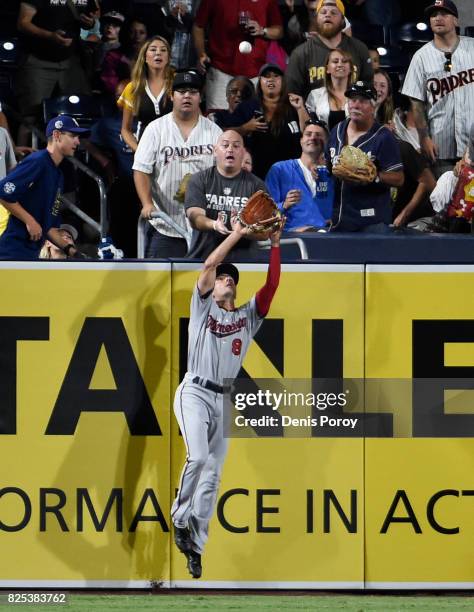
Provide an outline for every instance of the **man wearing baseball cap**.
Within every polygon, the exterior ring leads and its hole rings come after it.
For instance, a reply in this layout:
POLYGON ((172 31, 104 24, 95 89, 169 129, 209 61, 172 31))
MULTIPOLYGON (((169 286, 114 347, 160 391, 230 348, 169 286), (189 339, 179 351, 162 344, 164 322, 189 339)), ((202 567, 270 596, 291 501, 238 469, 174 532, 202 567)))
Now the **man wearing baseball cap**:
POLYGON ((145 241, 145 257, 151 258, 185 257, 187 250, 187 243, 183 236, 188 230, 182 197, 189 175, 213 166, 214 162, 213 152, 215 144, 222 131, 215 123, 202 116, 200 110, 201 94, 203 79, 195 70, 187 70, 176 73, 172 86, 172 94, 173 108, 171 112, 149 123, 140 140, 134 158, 133 170, 136 189, 142 205, 141 217, 150 221, 145 241), (169 217, 181 228, 181 233, 161 218, 152 218, 154 211, 161 211, 169 217))
POLYGON ((412 58, 401 92, 411 98, 422 152, 434 165, 434 172, 437 177, 450 170, 463 155, 468 143, 468 135, 474 111, 474 38, 457 35, 458 19, 458 11, 455 3, 450 0, 435 0, 425 10, 425 14, 428 19, 434 36, 433 40, 419 49, 412 58))
POLYGON ((0 183, 0 203, 11 213, 5 231, 0 238, 0 260, 36 260, 46 238, 64 250, 66 255, 73 256, 78 253, 74 246, 63 238, 60 231, 60 203, 59 199, 63 185, 63 176, 59 166, 65 157, 73 156, 79 144, 79 136, 89 131, 81 128, 75 120, 69 116, 61 115, 50 120, 46 127, 47 147, 28 156, 11 171, 0 183))
POLYGON ((348 232, 359 231, 381 233, 388 231, 388 226, 391 222, 391 203, 390 188, 403 186, 404 176, 399 147, 390 130, 375 121, 375 111, 377 94, 371 82, 357 81, 344 94, 348 98, 349 118, 337 125, 331 132, 326 152, 326 157, 331 169, 337 163, 343 149, 347 145, 359 148, 377 166, 377 174, 372 182, 354 181, 336 179, 332 230, 348 232))
POLYGON ((311 90, 324 85, 325 67, 326 60, 331 50, 338 48, 349 53, 352 57, 356 73, 354 77, 368 82, 374 77, 368 48, 364 43, 353 37, 347 36, 343 31, 345 27, 345 9, 342 0, 319 0, 316 6, 316 33, 292 52, 286 72, 289 93, 303 96, 305 100, 311 90))

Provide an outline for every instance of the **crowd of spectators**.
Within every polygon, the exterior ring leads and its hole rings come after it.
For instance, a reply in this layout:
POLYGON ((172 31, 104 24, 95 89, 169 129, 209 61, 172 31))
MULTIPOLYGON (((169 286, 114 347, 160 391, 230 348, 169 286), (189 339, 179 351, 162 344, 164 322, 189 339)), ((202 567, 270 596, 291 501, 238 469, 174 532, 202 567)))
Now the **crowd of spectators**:
MULTIPOLYGON (((0 253, 2 258, 59 258, 81 239, 81 225, 66 214, 63 226, 54 190, 61 189, 63 159, 80 148, 85 162, 106 181, 111 238, 128 258, 136 256, 136 235, 138 218, 146 219, 145 258, 206 257, 230 230, 230 217, 259 188, 269 192, 287 217, 285 232, 470 232, 474 200, 473 146, 474 88, 474 38, 462 35, 457 5, 451 0, 413 0, 408 7, 397 0, 171 0, 30 0, 19 3, 17 27, 21 57, 7 108, 16 119, 14 135, 10 132, 5 105, 0 108, 0 253), (93 96, 101 115, 78 137, 78 124, 67 115, 47 124, 48 148, 32 153, 32 131, 44 131, 43 100, 60 96, 93 96), (378 168, 374 181, 340 180, 331 173, 346 145, 360 148, 378 168), (392 67, 385 57, 397 43, 397 27, 404 21, 425 24, 433 39, 419 39, 406 65, 392 67), (374 44, 374 32, 381 32, 384 39, 374 44), (18 238, 33 243, 20 248, 18 238), (47 178, 49 196, 41 187, 47 178), (13 249, 7 239, 13 235, 16 241, 13 249)), ((256 241, 241 242, 238 255, 251 256, 256 241)))

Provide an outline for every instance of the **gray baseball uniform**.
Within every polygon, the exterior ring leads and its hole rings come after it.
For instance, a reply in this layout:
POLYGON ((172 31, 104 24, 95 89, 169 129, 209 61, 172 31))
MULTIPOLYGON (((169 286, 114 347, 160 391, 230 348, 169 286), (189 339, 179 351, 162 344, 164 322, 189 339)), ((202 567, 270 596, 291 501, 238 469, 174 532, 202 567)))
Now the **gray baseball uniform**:
POLYGON ((474 39, 461 36, 457 48, 453 51, 451 58, 435 46, 433 42, 429 42, 416 52, 411 61, 402 89, 403 94, 423 102, 427 105, 427 114, 431 138, 438 148, 438 158, 443 159, 452 159, 463 156, 468 144, 468 137, 474 111, 474 39))
POLYGON ((179 490, 171 511, 172 520, 176 527, 188 527, 195 552, 201 554, 208 537, 208 527, 216 500, 222 468, 227 449, 227 441, 224 437, 222 384, 225 378, 235 379, 251 341, 264 320, 258 314, 255 295, 247 303, 231 312, 219 307, 212 297, 212 291, 200 296, 197 284, 192 294, 189 328, 188 359, 188 371, 175 393, 174 410, 186 446, 187 456, 180 480, 179 490))

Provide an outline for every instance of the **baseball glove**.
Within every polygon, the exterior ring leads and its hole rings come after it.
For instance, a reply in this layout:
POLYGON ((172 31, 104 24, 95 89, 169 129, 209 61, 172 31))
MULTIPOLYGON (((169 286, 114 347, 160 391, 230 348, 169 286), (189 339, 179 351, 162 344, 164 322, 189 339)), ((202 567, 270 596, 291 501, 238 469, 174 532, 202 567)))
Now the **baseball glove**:
POLYGON ((344 146, 337 161, 333 166, 333 175, 342 180, 347 180, 357 182, 373 182, 377 175, 377 169, 375 165, 361 149, 353 146, 344 146))
POLYGON ((277 205, 269 195, 260 189, 250 197, 244 206, 237 215, 237 219, 243 226, 248 228, 254 233, 270 231, 276 230, 281 228, 284 222, 285 218, 278 209, 277 205))
POLYGON ((183 204, 184 204, 185 200, 185 196, 188 184, 190 179, 192 175, 191 173, 186 173, 188 174, 185 174, 180 183, 174 197, 175 200, 183 204))

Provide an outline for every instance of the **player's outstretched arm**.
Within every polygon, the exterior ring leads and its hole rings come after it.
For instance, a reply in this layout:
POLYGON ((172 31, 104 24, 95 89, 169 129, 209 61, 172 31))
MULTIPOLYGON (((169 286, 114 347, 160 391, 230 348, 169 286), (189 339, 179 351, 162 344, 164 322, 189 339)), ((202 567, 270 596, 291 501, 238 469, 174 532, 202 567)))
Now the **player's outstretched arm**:
POLYGON ((233 230, 219 246, 209 255, 205 261, 198 280, 198 288, 201 295, 207 293, 213 289, 216 277, 216 268, 225 258, 234 246, 238 243, 242 236, 249 234, 249 229, 242 226, 233 216, 232 223, 233 230))
POLYGON ((270 237, 271 243, 270 260, 265 285, 256 293, 256 304, 259 316, 264 317, 268 314, 272 300, 278 287, 279 283, 281 267, 280 258, 280 239, 282 228, 273 232, 270 237))

